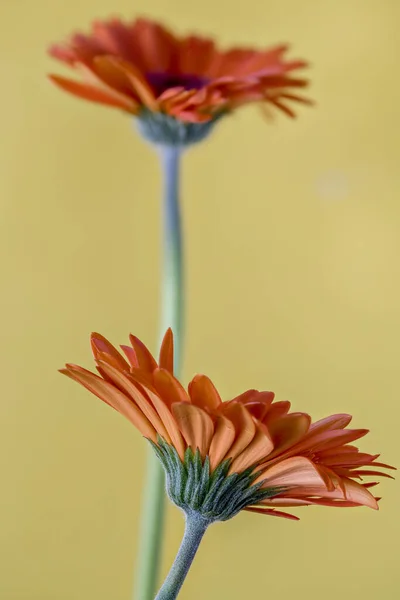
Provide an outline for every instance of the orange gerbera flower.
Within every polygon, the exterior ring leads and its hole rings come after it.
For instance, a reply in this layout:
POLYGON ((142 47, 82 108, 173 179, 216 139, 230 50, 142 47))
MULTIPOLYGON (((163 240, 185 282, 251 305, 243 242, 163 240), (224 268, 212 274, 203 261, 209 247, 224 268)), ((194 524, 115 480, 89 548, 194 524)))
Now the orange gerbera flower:
POLYGON ((61 88, 79 97, 141 116, 147 112, 166 114, 186 123, 200 123, 212 120, 245 104, 256 102, 269 103, 293 118, 294 113, 288 104, 294 102, 310 103, 293 91, 306 87, 306 79, 293 77, 292 72, 307 65, 303 60, 286 60, 287 45, 281 45, 261 51, 249 48, 234 48, 227 51, 219 50, 212 39, 195 36, 178 37, 161 25, 145 19, 124 23, 118 19, 94 22, 91 35, 76 34, 65 44, 52 46, 49 51, 51 55, 75 69, 84 81, 76 81, 55 74, 49 77, 61 88))
POLYGON ((366 506, 378 509, 377 499, 368 490, 378 482, 363 483, 364 476, 389 477, 381 468, 394 468, 376 461, 378 456, 360 452, 351 443, 365 435, 367 429, 346 429, 352 418, 346 414, 335 414, 312 424, 309 414, 290 411, 290 402, 274 402, 273 392, 249 390, 227 402, 222 402, 219 393, 206 375, 196 375, 185 390, 173 374, 173 333, 168 329, 162 344, 158 364, 144 344, 136 337, 130 336, 131 346, 121 346, 126 358, 102 336, 96 333, 91 336, 92 349, 100 376, 73 364, 68 364, 61 372, 78 382, 126 417, 151 442, 167 473, 167 489, 171 499, 183 509, 198 511, 210 521, 227 519, 243 509, 264 514, 298 519, 277 509, 311 504, 344 507, 366 506))

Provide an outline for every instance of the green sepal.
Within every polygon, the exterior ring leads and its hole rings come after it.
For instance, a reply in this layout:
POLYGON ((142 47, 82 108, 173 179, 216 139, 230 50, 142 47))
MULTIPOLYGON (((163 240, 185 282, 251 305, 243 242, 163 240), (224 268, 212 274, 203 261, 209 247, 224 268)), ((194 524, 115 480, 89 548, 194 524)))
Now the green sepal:
POLYGON ((195 451, 191 448, 186 449, 183 460, 179 456, 175 448, 159 436, 156 443, 151 442, 152 447, 163 466, 166 473, 166 491, 172 502, 189 514, 194 512, 203 516, 208 522, 229 520, 247 506, 255 505, 267 498, 271 498, 285 490, 281 487, 262 488, 263 482, 253 484, 260 474, 256 467, 251 467, 240 473, 228 474, 232 462, 229 458, 221 462, 211 473, 209 457, 202 459, 199 449, 195 451))
POLYGON ((162 146, 185 147, 195 144, 202 141, 209 136, 217 122, 228 112, 223 110, 213 115, 211 119, 208 121, 198 123, 186 122, 164 113, 143 108, 135 119, 136 125, 140 133, 145 139, 154 144, 162 146))

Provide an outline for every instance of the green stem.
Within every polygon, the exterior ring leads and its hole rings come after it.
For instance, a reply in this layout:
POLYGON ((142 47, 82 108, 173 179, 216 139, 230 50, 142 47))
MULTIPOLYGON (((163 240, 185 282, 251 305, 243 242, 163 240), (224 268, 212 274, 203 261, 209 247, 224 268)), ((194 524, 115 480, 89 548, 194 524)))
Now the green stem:
MULTIPOLYGON (((164 176, 163 222, 164 227, 163 244, 163 273, 161 327, 161 339, 168 327, 171 327, 174 334, 174 372, 179 375, 181 350, 183 315, 183 274, 182 233, 179 202, 179 168, 181 151, 178 147, 164 146, 159 149, 164 176)), ((165 502, 165 481, 163 469, 153 451, 149 449, 147 473, 144 492, 143 507, 134 593, 135 600, 153 600, 158 586, 164 524, 165 502)))
POLYGON ((169 573, 166 578, 155 600, 175 600, 177 597, 190 568, 199 546, 209 523, 200 515, 196 513, 186 514, 186 524, 184 536, 176 558, 169 573))

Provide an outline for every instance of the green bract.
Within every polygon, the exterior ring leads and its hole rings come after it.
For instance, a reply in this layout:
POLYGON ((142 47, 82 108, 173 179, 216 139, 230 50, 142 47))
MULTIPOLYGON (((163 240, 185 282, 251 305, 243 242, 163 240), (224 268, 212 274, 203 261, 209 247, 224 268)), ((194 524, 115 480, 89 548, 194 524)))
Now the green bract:
POLYGON ((213 129, 216 123, 225 113, 220 113, 210 120, 205 122, 195 123, 182 121, 170 115, 159 112, 154 112, 147 109, 142 109, 135 121, 139 131, 145 139, 155 144, 161 145, 185 147, 199 142, 205 139, 213 129))
POLYGON ((190 447, 186 450, 183 463, 175 448, 159 437, 158 444, 150 442, 166 473, 166 489, 170 500, 188 514, 194 512, 200 514, 209 523, 228 520, 234 516, 247 506, 257 504, 264 499, 275 496, 283 491, 282 487, 261 488, 263 482, 252 485, 259 475, 255 467, 251 467, 240 473, 235 473, 228 475, 231 459, 224 460, 211 474, 209 458, 202 459, 198 449, 195 453, 190 447))

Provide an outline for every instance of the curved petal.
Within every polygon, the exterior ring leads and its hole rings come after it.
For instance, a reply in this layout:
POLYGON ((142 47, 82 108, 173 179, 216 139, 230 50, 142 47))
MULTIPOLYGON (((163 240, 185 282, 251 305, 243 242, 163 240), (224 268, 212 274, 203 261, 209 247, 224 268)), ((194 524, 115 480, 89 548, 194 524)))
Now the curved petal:
POLYGON ((276 507, 288 507, 305 506, 309 506, 313 502, 307 499, 299 498, 291 498, 286 496, 284 497, 278 497, 268 498, 263 500, 259 502, 259 505, 265 506, 276 507))
POLYGON ((366 435, 370 431, 367 429, 357 429, 353 430, 341 430, 327 431, 309 439, 309 447, 316 451, 327 450, 334 447, 339 447, 344 444, 354 441, 366 435))
POLYGON ((121 370, 129 372, 129 366, 125 359, 121 355, 118 351, 105 337, 98 333, 91 333, 91 345, 93 354, 95 358, 99 358, 99 356, 110 355, 114 360, 114 364, 118 365, 121 370))
POLYGON ((304 487, 326 488, 324 481, 312 461, 304 457, 295 456, 282 461, 265 470, 253 484, 263 481, 263 488, 272 487, 299 488, 304 487))
POLYGON ((168 433, 171 440, 171 444, 173 445, 182 461, 184 460, 184 455, 186 448, 186 446, 178 425, 172 413, 170 408, 158 395, 148 388, 143 387, 144 392, 147 394, 160 417, 168 433))
POLYGON ((329 430, 343 429, 352 421, 352 416, 348 414, 335 414, 322 419, 311 424, 309 431, 310 434, 318 434, 324 431, 329 430))
POLYGON ((268 427, 271 422, 286 415, 290 409, 291 405, 289 401, 280 401, 272 404, 262 422, 268 427))
POLYGON ((183 402, 190 403, 189 397, 186 391, 177 379, 168 371, 164 369, 156 368, 153 373, 153 379, 154 385, 157 391, 163 399, 163 400, 169 407, 176 402, 183 402))
POLYGON ((181 40, 179 46, 178 67, 179 73, 190 73, 196 75, 207 75, 209 68, 211 68, 216 56, 215 44, 213 40, 192 35, 181 40))
POLYGON ((255 436, 248 446, 233 461, 229 472, 232 473, 236 472, 238 473, 243 471, 250 467, 255 465, 264 459, 272 450, 274 446, 272 439, 269 435, 266 427, 262 428, 258 426, 255 436))
POLYGON ((131 334, 129 337, 130 342, 136 354, 140 369, 151 373, 157 368, 157 363, 153 356, 145 345, 140 339, 135 336, 131 334))
POLYGON ((135 21, 131 27, 131 34, 136 43, 137 48, 140 49, 141 58, 145 70, 155 72, 173 71, 178 67, 177 58, 179 44, 177 39, 168 29, 161 25, 152 21, 142 18, 135 21))
POLYGON ((214 411, 220 407, 221 403, 221 399, 217 390, 211 380, 207 376, 199 374, 195 376, 189 384, 188 390, 191 400, 194 405, 214 411))
POLYGON ((271 459, 299 442, 307 433, 311 422, 311 418, 308 414, 302 413, 292 413, 281 417, 283 418, 272 420, 267 426, 274 444, 274 450, 268 458, 271 459))
POLYGON ((341 448, 342 445, 360 438, 367 434, 368 430, 364 429, 352 430, 327 430, 315 435, 306 436, 286 452, 284 456, 298 454, 309 451, 314 453, 328 450, 336 448, 341 448))
POLYGON ((286 518, 291 520, 298 521, 299 519, 298 517, 289 513, 287 513, 273 509, 261 508, 263 507, 255 506, 257 507, 250 506, 243 509, 249 512, 253 512, 266 515, 271 516, 286 518))
POLYGON ((323 452, 319 453, 319 457, 321 461, 324 465, 335 466, 347 467, 354 466, 359 466, 368 465, 372 463, 380 455, 372 455, 365 453, 357 452, 343 452, 345 453, 337 452, 336 454, 332 454, 328 456, 323 456, 323 452))
POLYGON ((246 391, 235 397, 231 400, 228 402, 239 402, 243 404, 245 404, 254 400, 259 391, 255 389, 251 389, 246 391))
POLYGON ((207 413, 198 407, 186 402, 172 404, 172 411, 180 430, 188 445, 195 452, 198 448, 203 459, 207 455, 213 435, 214 429, 213 422, 207 413))
POLYGON ((141 71, 133 64, 125 61, 118 57, 112 56, 108 56, 107 60, 110 66, 124 74, 142 103, 151 110, 158 111, 158 104, 153 92, 147 81, 141 71))
POLYGON ((262 422, 272 403, 275 396, 274 392, 266 391, 249 390, 231 401, 234 402, 239 402, 243 404, 253 417, 262 422))
MULTIPOLYGON (((121 368, 121 363, 111 355, 107 353, 102 352, 98 351, 95 361, 98 369, 101 373, 101 368, 99 366, 100 362, 106 363, 112 366, 121 372, 129 373, 129 367, 127 364, 125 368, 121 368)), ((101 374, 106 380, 108 376, 104 376, 102 372, 101 374)))
POLYGON ((344 487, 345 493, 339 488, 334 491, 323 494, 323 499, 343 499, 359 505, 363 505, 378 510, 378 504, 374 496, 362 485, 349 479, 344 479, 342 480, 344 487))
POLYGON ((153 426, 157 433, 169 443, 171 443, 171 440, 163 423, 150 401, 127 376, 117 369, 106 363, 100 361, 99 363, 102 369, 114 384, 132 399, 153 426))
POLYGON ((225 458, 230 458, 234 459, 248 446, 255 436, 256 431, 256 427, 253 419, 244 406, 238 403, 230 403, 226 406, 222 405, 223 414, 232 422, 235 428, 235 439, 225 458))
POLYGON ((235 428, 232 422, 224 416, 221 415, 217 417, 214 434, 211 442, 209 451, 210 467, 212 472, 223 460, 227 454, 235 438, 235 428))
POLYGON ((365 476, 378 476, 388 478, 394 480, 394 477, 390 475, 387 473, 377 470, 370 470, 360 469, 358 470, 351 470, 349 473, 349 477, 358 476, 362 477, 365 476))
POLYGON ((135 50, 135 41, 128 27, 119 19, 115 18, 105 22, 97 21, 93 24, 93 32, 96 39, 101 43, 107 54, 113 54, 122 58, 130 62, 137 63, 140 58, 135 50))
POLYGON ((173 375, 174 357, 174 346, 173 333, 171 328, 168 328, 165 334, 161 345, 159 359, 159 367, 168 371, 173 375))
POLYGON ((99 398, 114 408, 124 416, 146 437, 156 442, 156 431, 149 421, 133 402, 128 399, 126 395, 112 385, 96 375, 75 365, 67 364, 67 369, 60 371, 80 383, 99 398))
POLYGON ((51 74, 48 78, 59 87, 73 95, 97 103, 117 108, 136 114, 137 110, 136 103, 132 100, 128 98, 125 100, 115 98, 109 91, 104 91, 92 85, 75 81, 64 77, 51 74))
POLYGON ((130 346, 124 345, 120 345, 121 348, 127 357, 131 367, 138 368, 139 368, 139 364, 135 350, 130 346))

